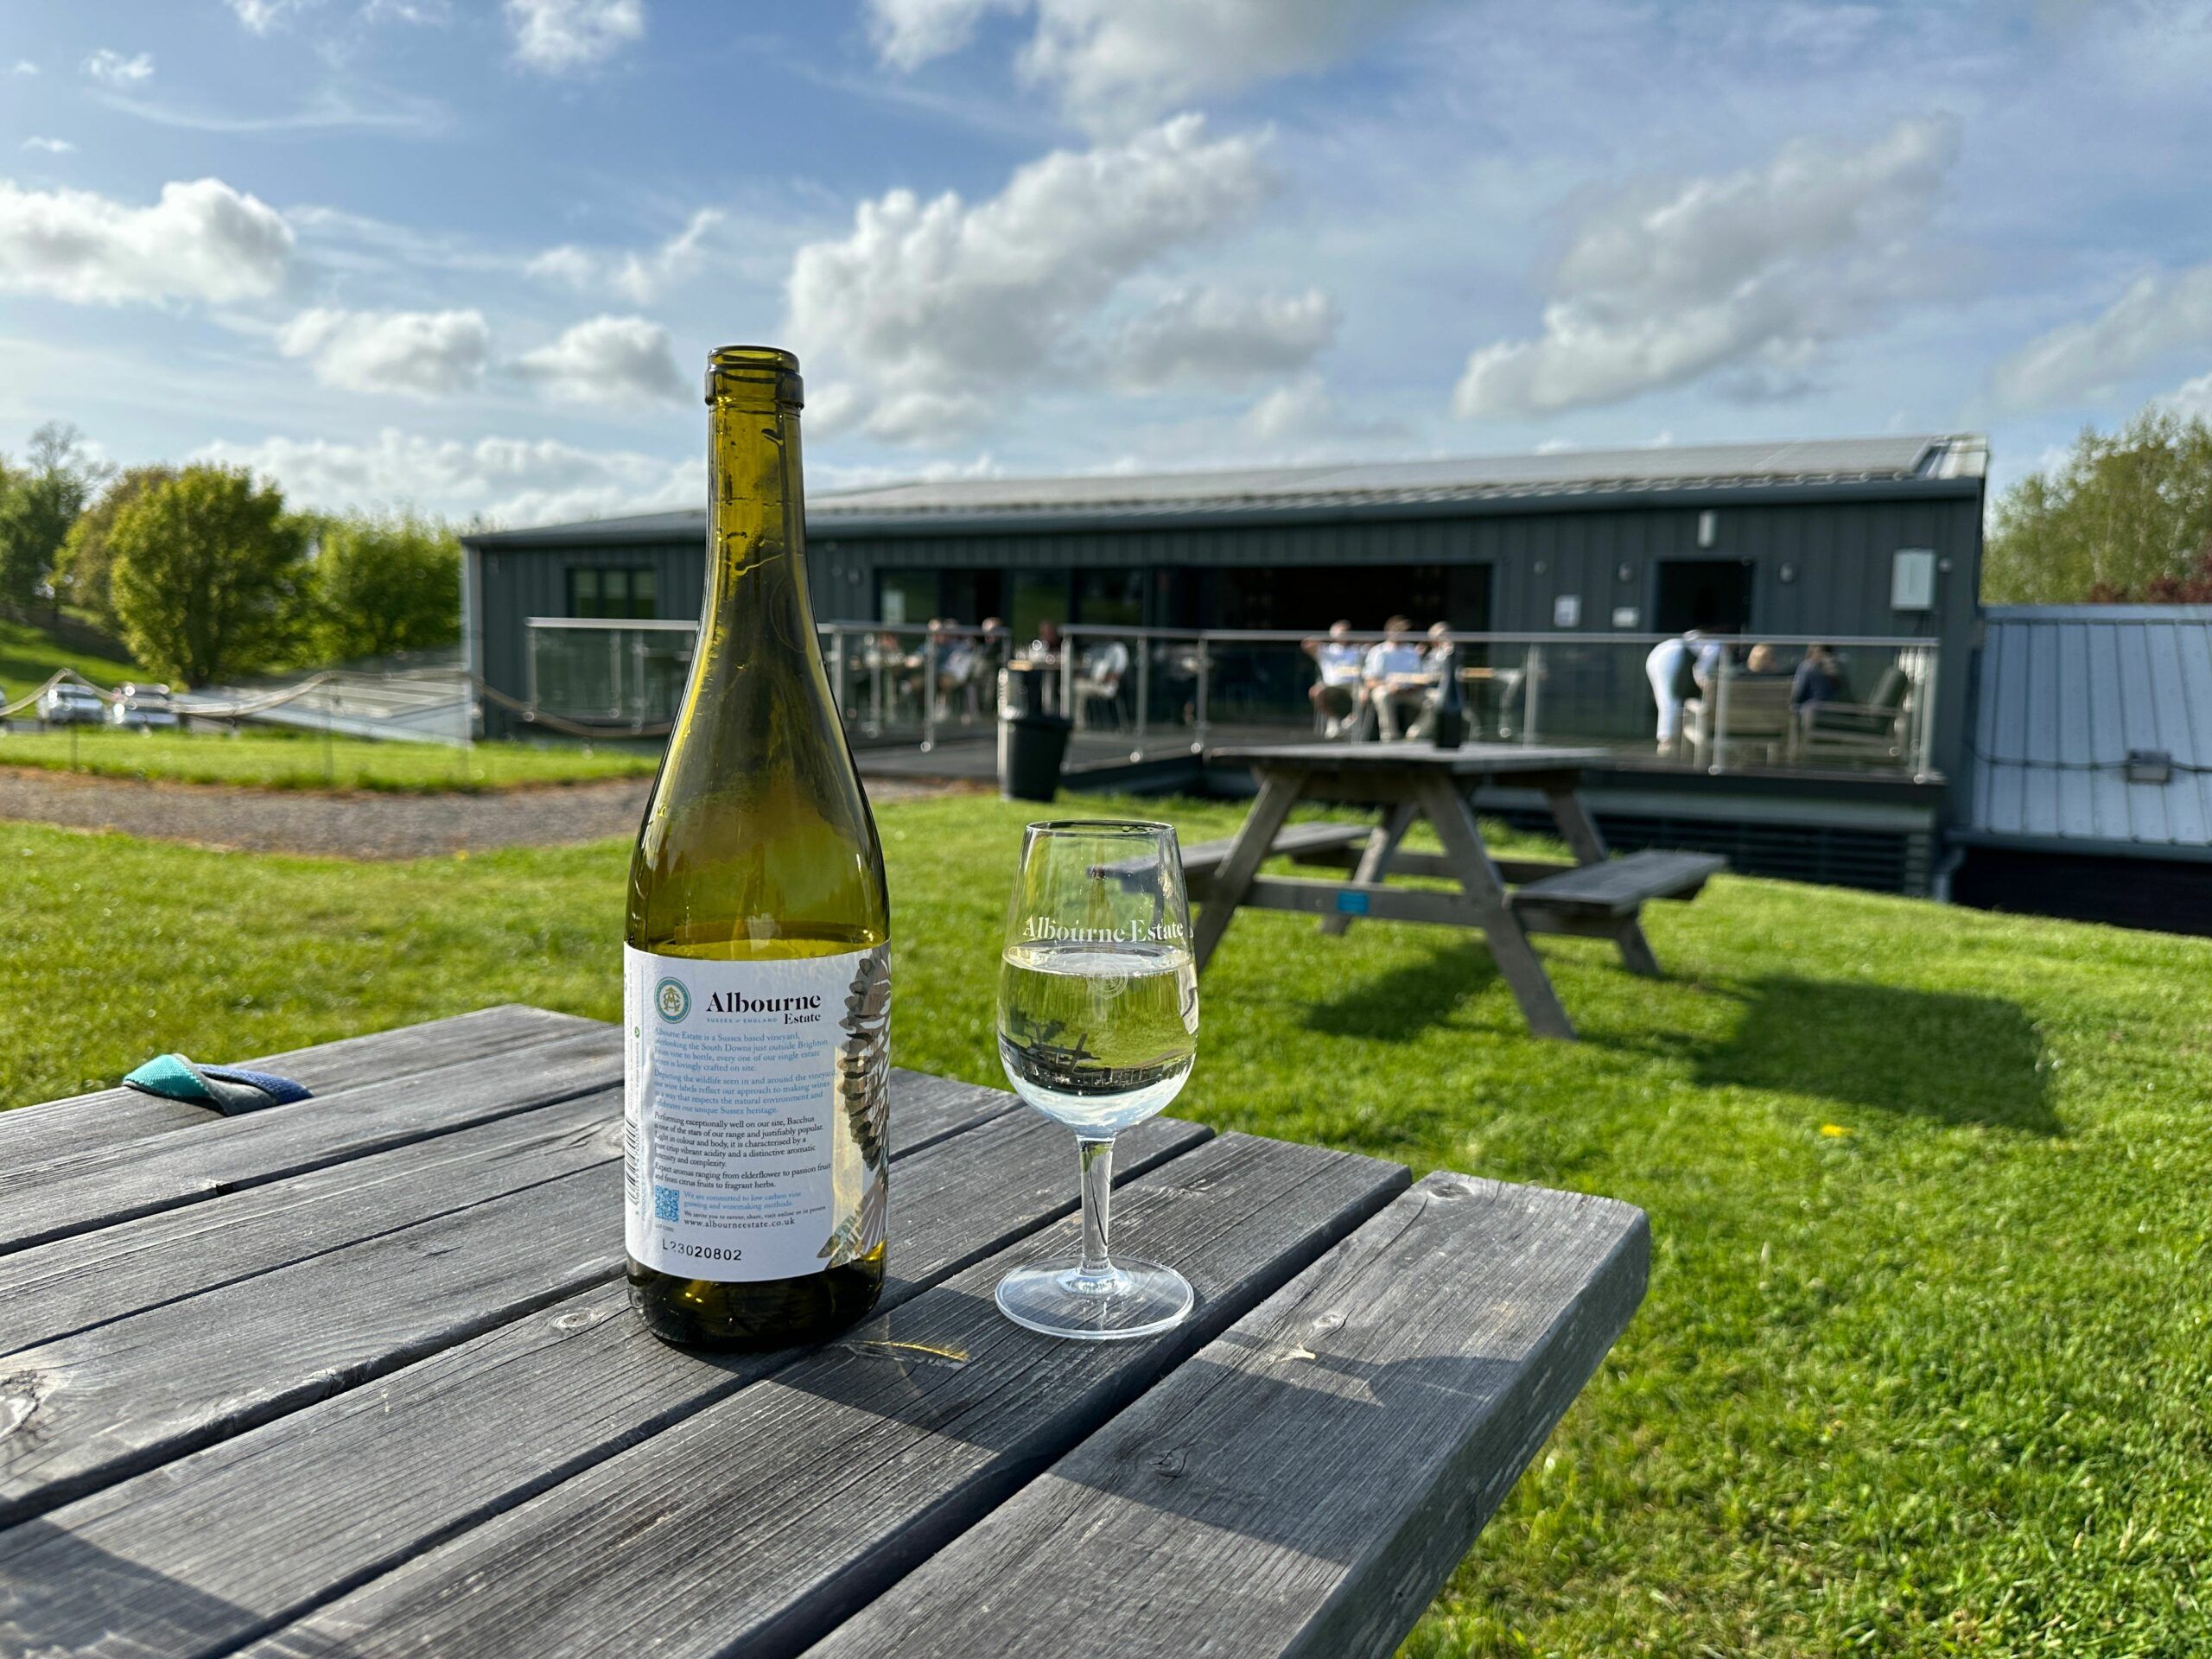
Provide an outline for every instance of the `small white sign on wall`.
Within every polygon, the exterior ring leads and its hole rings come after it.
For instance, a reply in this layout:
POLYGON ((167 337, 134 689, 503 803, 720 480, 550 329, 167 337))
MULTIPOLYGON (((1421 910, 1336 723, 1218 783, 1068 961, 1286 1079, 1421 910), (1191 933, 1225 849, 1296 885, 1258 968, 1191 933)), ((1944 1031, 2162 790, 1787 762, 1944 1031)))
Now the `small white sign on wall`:
POLYGON ((1570 629, 1579 626, 1580 620, 1580 601, 1578 594, 1561 594, 1555 597, 1554 606, 1554 626, 1563 629, 1570 629))
POLYGON ((1930 549, 1900 549, 1894 555, 1891 605, 1893 611, 1923 612, 1933 609, 1935 600, 1936 553, 1930 549))
POLYGON ((1633 630, 1637 627, 1640 619, 1640 612, 1637 607, 1616 607, 1611 613, 1612 626, 1617 629, 1633 630))

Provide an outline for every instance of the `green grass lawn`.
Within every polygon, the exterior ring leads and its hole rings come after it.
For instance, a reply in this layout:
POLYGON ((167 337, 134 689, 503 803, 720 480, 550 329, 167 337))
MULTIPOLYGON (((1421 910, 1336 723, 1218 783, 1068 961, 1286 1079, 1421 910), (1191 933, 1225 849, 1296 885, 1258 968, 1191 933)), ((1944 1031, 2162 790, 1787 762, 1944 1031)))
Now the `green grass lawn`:
POLYGON ((72 648, 58 642, 46 631, 29 624, 0 619, 0 703, 10 702, 45 683, 56 671, 67 666, 104 687, 143 675, 128 661, 72 648))
POLYGON ((652 774, 658 764, 658 753, 607 747, 541 747, 507 742, 481 743, 467 751, 435 744, 337 738, 327 742, 312 734, 248 730, 235 734, 148 733, 84 728, 73 735, 68 728, 0 734, 0 766, 75 771, 111 777, 251 785, 283 789, 347 789, 413 792, 469 791, 652 774))
MULTIPOLYGON (((1580 1046, 1530 1039, 1480 945, 1432 931, 1366 923, 1334 942, 1287 915, 1241 917, 1204 982, 1200 1064, 1176 1111, 1217 1125, 1624 1198, 1650 1211, 1656 1249, 1649 1297, 1628 1332, 1407 1648, 1407 1655, 1802 1655, 2202 1656, 2212 1647, 2212 944, 1771 882, 1720 879, 1694 906, 1656 907, 1649 928, 1669 979, 1631 979, 1599 944, 1546 943, 1580 1046)), ((625 847, 613 843, 386 866, 262 858, 0 824, 0 1103, 95 1086, 165 1047, 223 1059, 512 1000, 614 1017, 625 847)), ((1023 809, 973 796, 884 809, 896 918, 899 1063, 997 1083, 990 1028, 995 951, 1023 809)), ((1198 837, 1227 831, 1236 809, 1151 804, 1198 837)))

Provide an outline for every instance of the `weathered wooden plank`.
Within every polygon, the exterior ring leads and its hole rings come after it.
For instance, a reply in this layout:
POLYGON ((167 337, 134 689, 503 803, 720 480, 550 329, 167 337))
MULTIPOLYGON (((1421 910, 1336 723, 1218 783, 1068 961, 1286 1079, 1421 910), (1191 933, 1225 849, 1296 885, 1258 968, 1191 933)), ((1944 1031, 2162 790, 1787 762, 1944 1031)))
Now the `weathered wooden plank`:
MULTIPOLYGON (((0 1526, 405 1363, 613 1275, 620 1270, 620 1113, 611 1098, 582 1115, 587 1123, 556 1122, 540 1135, 529 1119, 517 1126, 518 1173, 512 1190, 471 1206, 366 1236, 353 1243, 12 1353, 0 1365, 0 1526), (550 1176, 528 1153, 575 1157, 575 1139, 598 1142, 601 1157, 576 1173, 550 1176)), ((978 1114, 1003 1115, 1005 1096, 965 1086, 916 1103, 908 1122, 958 1123, 978 1114)))
POLYGON ((1389 1655, 1421 1614, 1632 1315, 1645 1288, 1649 1233, 1641 1211, 1615 1201, 1439 1174, 1428 1177, 999 1510, 809 1652, 807 1659, 952 1659, 1052 1654, 1056 1659, 1179 1659, 1197 1653, 1343 1659, 1389 1655))
POLYGON ((1462 894, 1436 890, 1388 887, 1384 885, 1305 878, 1260 876, 1251 881, 1241 907, 1329 916, 1341 914, 1369 918, 1478 928, 1484 926, 1487 913, 1462 894))
POLYGON ((37 1171, 0 1170, 0 1253, 85 1232, 368 1154, 603 1088, 620 1078, 623 1037, 616 1027, 594 1024, 515 1054, 495 1054, 210 1124, 188 1135, 159 1135, 148 1142, 92 1147, 37 1171))
POLYGON ((1222 1137, 1135 1182, 1120 1196, 1130 1246, 1180 1267, 1200 1293, 1192 1323, 1148 1343, 1057 1343, 1014 1326, 995 1312, 991 1287, 1033 1244, 1001 1255, 585 1473, 423 1555, 249 1649, 264 1659, 283 1655, 598 1655, 739 1653, 766 1659, 802 1649, 995 1506, 1004 1497, 1402 1191, 1405 1172, 1351 1155, 1234 1135, 1222 1137))
MULTIPOLYGON (((1370 836, 1370 825, 1324 823, 1287 825, 1275 835, 1268 855, 1322 861, 1330 852, 1363 846, 1370 836)), ((1227 860, 1235 843, 1234 836, 1205 842, 1180 849, 1186 877, 1204 872, 1210 874, 1227 860)))
POLYGON ((1493 743, 1468 743, 1452 750, 1441 750, 1424 741, 1408 741, 1368 743, 1316 742, 1254 746, 1233 745, 1209 749, 1205 759, 1209 762, 1306 767, 1319 771, 1344 772, 1397 770, 1461 777, 1524 772, 1572 772, 1582 767, 1603 764, 1611 757, 1601 748, 1529 746, 1493 743))
POLYGON ((218 1198, 0 1256, 0 1356, 85 1331, 548 1179, 608 1161, 601 1130, 621 1116, 620 1090, 612 1088, 218 1198))
MULTIPOLYGON (((659 1343, 628 1314, 621 1286, 592 1289, 356 1389, 0 1533, 0 1653, 86 1648, 173 1659, 226 1652, 474 1523, 523 1501, 791 1361, 791 1353, 727 1358, 684 1354, 659 1343)), ((970 1119, 973 1128, 898 1158, 893 1249, 883 1312, 1074 1206, 1074 1156, 1065 1131, 1027 1111, 970 1119)), ((1128 1179, 1205 1140, 1206 1129, 1158 1118, 1122 1136, 1119 1160, 1128 1179)))
MULTIPOLYGON (((600 1023, 523 1005, 504 1005, 437 1020, 255 1058, 236 1063, 289 1076, 319 1092, 381 1082, 497 1052, 510 1052, 600 1023)), ((0 1112, 0 1162, 17 1172, 76 1154, 91 1146, 118 1142, 221 1121, 220 1115, 207 1108, 118 1087, 78 1096, 25 1104, 0 1112)))
POLYGON ((1556 912, 1576 911, 1616 916, 1631 913, 1643 903, 1656 899, 1692 899, 1713 875, 1726 870, 1726 859, 1718 855, 1652 849, 1578 867, 1522 886, 1511 896, 1514 905, 1556 912))

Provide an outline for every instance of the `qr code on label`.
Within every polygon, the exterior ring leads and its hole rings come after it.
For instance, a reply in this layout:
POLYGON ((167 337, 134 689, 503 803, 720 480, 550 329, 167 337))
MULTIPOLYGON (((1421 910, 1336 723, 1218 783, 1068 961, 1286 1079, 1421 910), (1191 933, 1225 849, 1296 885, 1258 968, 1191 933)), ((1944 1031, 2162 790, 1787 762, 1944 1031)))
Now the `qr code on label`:
POLYGON ((679 1191, 674 1187, 656 1184, 652 1187, 656 1220, 673 1223, 679 1220, 679 1191))

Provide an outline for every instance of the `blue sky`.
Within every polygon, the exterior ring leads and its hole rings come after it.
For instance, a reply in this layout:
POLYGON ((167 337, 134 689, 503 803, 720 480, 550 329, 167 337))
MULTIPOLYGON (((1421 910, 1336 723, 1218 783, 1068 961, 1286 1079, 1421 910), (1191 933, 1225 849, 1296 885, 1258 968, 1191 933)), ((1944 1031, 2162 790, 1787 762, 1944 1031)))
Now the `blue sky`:
POLYGON ((2036 465, 2086 423, 2113 423, 2152 399, 2212 411, 2212 0, 1876 4, 1448 3, 1437 0, 878 0, 778 6, 695 0, 15 0, 0 16, 0 450, 48 417, 72 420, 117 461, 207 456, 252 466, 318 505, 406 504, 511 524, 696 500, 702 487, 698 372, 708 347, 733 340, 791 344, 807 363, 810 474, 817 487, 927 473, 1074 471, 1926 429, 1988 431, 2001 478, 2036 465))

